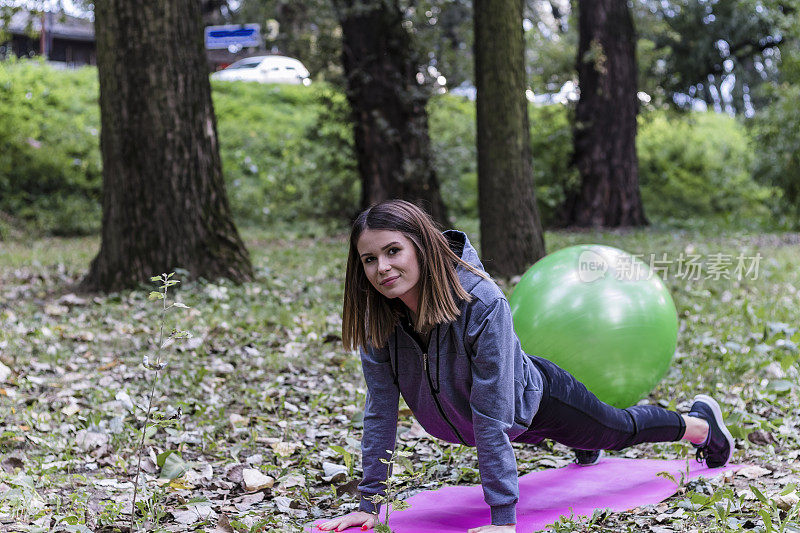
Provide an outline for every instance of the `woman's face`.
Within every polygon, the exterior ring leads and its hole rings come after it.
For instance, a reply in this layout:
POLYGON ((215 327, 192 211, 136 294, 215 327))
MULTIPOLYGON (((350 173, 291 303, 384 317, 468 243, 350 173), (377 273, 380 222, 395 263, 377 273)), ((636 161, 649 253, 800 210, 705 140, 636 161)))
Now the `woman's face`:
POLYGON ((418 306, 420 271, 416 250, 411 240, 398 231, 384 230, 373 230, 367 229, 360 235, 356 246, 367 278, 375 289, 387 298, 400 298, 409 309, 415 314, 418 310, 418 306))

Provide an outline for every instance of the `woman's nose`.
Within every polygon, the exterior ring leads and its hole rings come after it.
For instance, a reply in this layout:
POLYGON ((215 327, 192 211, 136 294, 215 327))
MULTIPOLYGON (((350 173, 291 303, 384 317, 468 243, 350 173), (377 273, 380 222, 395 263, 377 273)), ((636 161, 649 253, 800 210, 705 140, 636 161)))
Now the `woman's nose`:
POLYGON ((378 268, 379 272, 385 272, 389 270, 390 266, 389 261, 385 259, 379 258, 378 259, 378 268))

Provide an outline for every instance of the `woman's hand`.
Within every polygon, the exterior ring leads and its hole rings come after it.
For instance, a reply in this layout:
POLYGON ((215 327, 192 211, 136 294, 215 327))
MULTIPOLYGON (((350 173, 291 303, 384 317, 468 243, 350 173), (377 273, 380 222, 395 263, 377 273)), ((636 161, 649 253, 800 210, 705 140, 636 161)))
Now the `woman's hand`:
POLYGON ((467 533, 516 533, 516 528, 514 523, 509 525, 488 525, 469 529, 467 533))
POLYGON ((317 526, 319 530, 328 531, 341 531, 352 526, 357 526, 364 530, 373 528, 377 521, 377 515, 361 511, 358 511, 344 516, 333 519, 317 526))

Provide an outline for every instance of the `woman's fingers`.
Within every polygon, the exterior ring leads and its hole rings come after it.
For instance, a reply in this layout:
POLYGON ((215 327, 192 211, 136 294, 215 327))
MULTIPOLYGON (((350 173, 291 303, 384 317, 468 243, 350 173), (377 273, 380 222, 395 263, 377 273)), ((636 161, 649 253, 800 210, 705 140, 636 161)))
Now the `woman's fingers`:
POLYGON ((352 526, 359 526, 364 530, 374 527, 375 523, 375 515, 359 511, 359 512, 349 514, 326 522, 317 526, 321 531, 341 531, 352 526))
POLYGON ((324 531, 328 531, 334 529, 338 524, 339 520, 337 519, 335 520, 331 520, 317 525, 317 529, 324 531))
POLYGON ((370 529, 375 527, 376 521, 376 516, 374 515, 370 515, 369 519, 363 523, 362 528, 364 530, 370 529))
POLYGON ((339 531, 344 528, 349 526, 345 525, 348 517, 344 516, 329 521, 322 524, 318 525, 318 529, 325 531, 339 531))

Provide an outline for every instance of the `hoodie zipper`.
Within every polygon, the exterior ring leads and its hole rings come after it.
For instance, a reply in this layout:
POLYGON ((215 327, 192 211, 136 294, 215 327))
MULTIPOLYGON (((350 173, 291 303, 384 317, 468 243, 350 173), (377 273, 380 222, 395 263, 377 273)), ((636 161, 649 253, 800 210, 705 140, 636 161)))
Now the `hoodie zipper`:
POLYGON ((437 408, 441 416, 453 431, 461 443, 461 444, 466 445, 465 441, 454 425, 447 417, 439 401, 437 393, 434 390, 432 380, 429 373, 428 356, 427 352, 423 352, 423 358, 424 368, 431 393, 437 408))

